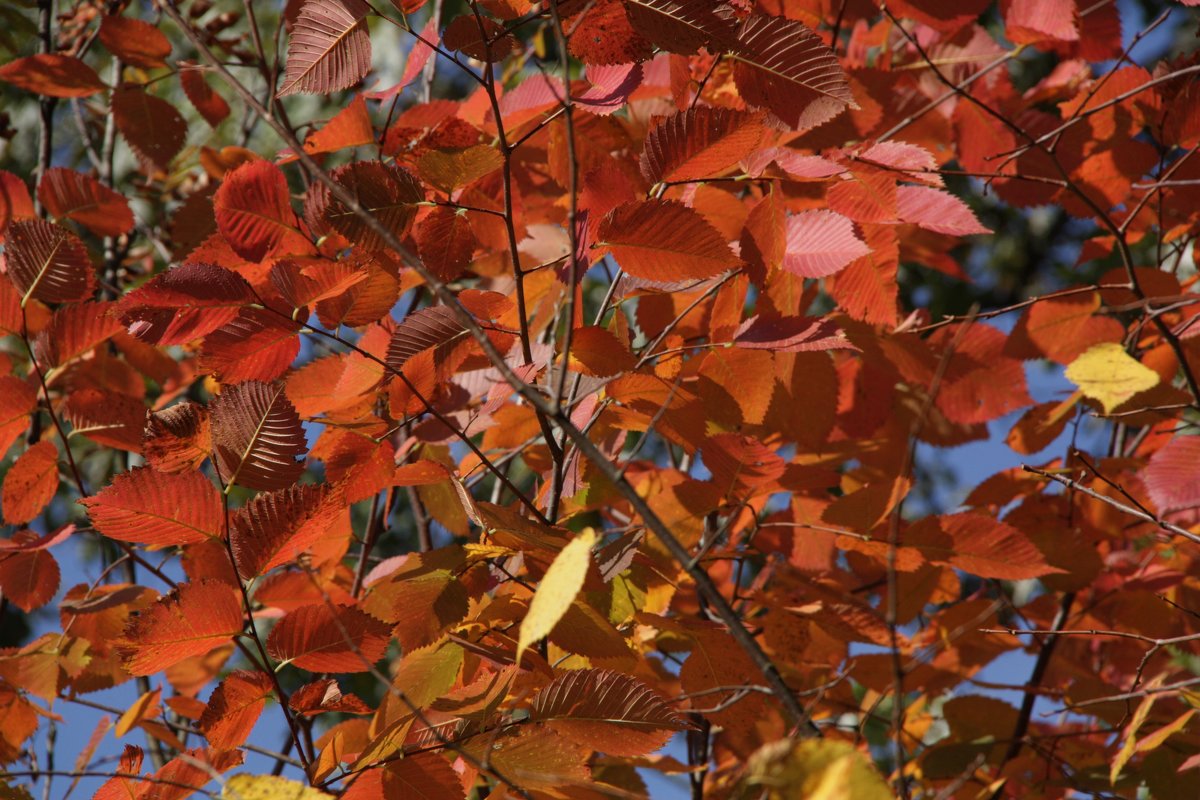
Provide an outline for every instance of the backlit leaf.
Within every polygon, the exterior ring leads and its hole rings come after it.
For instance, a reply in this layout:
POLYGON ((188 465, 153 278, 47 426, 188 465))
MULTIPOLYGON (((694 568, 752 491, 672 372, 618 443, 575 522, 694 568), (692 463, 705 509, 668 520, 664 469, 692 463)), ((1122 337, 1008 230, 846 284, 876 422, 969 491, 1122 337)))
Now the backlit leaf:
POLYGON ((302 251, 305 241, 297 229, 297 221, 291 205, 286 180, 281 170, 271 162, 259 160, 241 165, 226 176, 214 197, 214 207, 218 228, 231 247, 241 256, 251 261, 259 261, 281 249, 291 252, 302 251))
POLYGON ((855 233, 853 223, 847 218, 832 211, 806 211, 788 218, 786 248, 782 266, 789 271, 806 278, 823 277, 837 273, 853 261, 870 253, 870 249, 855 233))
POLYGON ((126 668, 135 675, 150 675, 192 656, 202 655, 241 633, 243 626, 243 609, 236 589, 227 583, 207 580, 181 585, 131 621, 125 632, 126 668))
POLYGON ((658 46, 675 53, 691 55, 704 46, 711 50, 724 49, 732 45, 736 32, 735 24, 724 16, 717 13, 718 9, 710 0, 625 0, 626 10, 635 29, 658 46))
POLYGON ((742 97, 752 105, 765 108, 788 127, 803 130, 815 127, 833 118, 847 108, 857 108, 845 75, 835 55, 819 36, 802 23, 781 17, 753 15, 746 18, 738 28, 736 46, 732 54, 736 60, 734 74, 742 97))
POLYGON ((653 183, 664 181, 687 181, 720 177, 751 153, 760 143, 764 134, 761 116, 724 108, 701 106, 692 108, 664 119, 648 133, 640 164, 643 175, 653 183))
POLYGON ((236 273, 210 264, 189 262, 171 269, 155 277, 141 287, 124 296, 118 304, 118 312, 131 334, 148 343, 165 345, 185 343, 208 334, 234 319, 241 308, 254 300, 254 294, 245 280, 236 273))
POLYGON ((599 244, 609 249, 623 269, 631 275, 660 283, 713 277, 738 265, 739 261, 717 231, 697 212, 677 202, 658 200, 629 202, 616 208, 601 222, 598 233, 599 244))
POLYGON ((102 91, 106 88, 94 70, 78 58, 57 54, 39 54, 13 60, 0 67, 0 80, 31 92, 50 97, 68 98, 87 97, 102 91))
POLYGON ((273 685, 269 677, 260 672, 239 670, 228 675, 212 693, 197 726, 215 749, 231 749, 241 746, 250 734, 273 690, 273 685))
POLYGON ((209 86, 202 71, 194 65, 181 61, 179 73, 182 87, 188 99, 210 126, 215 127, 230 115, 230 107, 223 97, 209 86))
POLYGON ((435 306, 417 311, 407 317, 398 325, 389 342, 386 361, 389 367, 394 370, 401 370, 408 360, 419 353, 451 343, 465 336, 467 331, 449 306, 435 306))
POLYGON ((209 454, 211 442, 208 408, 192 402, 184 402, 150 414, 143 432, 142 453, 148 464, 163 473, 177 473, 196 468, 209 454))
POLYGON ((556 556, 538 586, 525 617, 521 623, 516 659, 518 663, 525 649, 550 633, 565 613, 580 590, 591 560, 591 550, 596 542, 595 532, 589 529, 571 540, 556 556))
POLYGON ((334 796, 318 789, 288 778, 270 775, 253 775, 242 773, 231 777, 225 784, 220 796, 224 800, 321 800, 334 796))
POLYGON ((133 227, 134 221, 133 215, 124 197, 93 178, 76 171, 62 168, 50 168, 42 178, 38 187, 38 197, 51 215, 60 219, 70 219, 80 223, 99 236, 118 236, 127 232, 133 227))
POLYGON ((59 486, 58 449, 51 441, 41 441, 32 445, 16 459, 4 476, 0 499, 4 523, 11 525, 28 523, 38 516, 55 495, 59 486))
POLYGON ((1085 396, 1098 401, 1106 413, 1110 413, 1135 394, 1155 387, 1160 381, 1159 375, 1130 356, 1119 343, 1106 342, 1091 347, 1068 365, 1064 376, 1077 386, 1085 396))
POLYGON ((163 171, 167 170, 171 162, 184 146, 187 134, 187 123, 172 104, 138 88, 124 87, 113 91, 112 112, 117 128, 138 157, 152 168, 163 171))
POLYGON ((644 755, 662 747, 674 732, 690 727, 688 722, 651 689, 636 679, 618 672, 592 669, 569 671, 540 691, 533 699, 530 714, 532 719, 543 722, 564 736, 591 748, 612 755, 644 755))
POLYGON ((237 512, 233 519, 229 536, 239 571, 245 579, 251 579, 275 567, 293 560, 310 548, 323 536, 335 519, 339 510, 336 497, 332 499, 323 485, 298 485, 257 496, 237 512))
POLYGON ((275 659, 312 672, 365 672, 384 655, 388 642, 389 629, 387 625, 356 608, 345 606, 329 606, 322 604, 304 606, 289 613, 272 630, 266 644, 268 653, 275 659))
POLYGON ((202 473, 189 471, 173 474, 157 472, 147 467, 140 467, 116 476, 111 484, 92 496, 78 501, 85 506, 95 528, 110 538, 156 546, 182 545, 222 538, 224 523, 223 508, 218 490, 202 473))
POLYGON ((923 186, 900 186, 897 190, 897 209, 899 218, 903 221, 913 223, 932 231, 952 235, 986 234, 992 232, 980 223, 968 206, 960 199, 939 188, 923 186))
POLYGON ((138 19, 110 15, 102 18, 98 36, 105 48, 122 61, 133 66, 149 69, 167 66, 165 60, 171 55, 172 47, 166 36, 157 27, 138 19))

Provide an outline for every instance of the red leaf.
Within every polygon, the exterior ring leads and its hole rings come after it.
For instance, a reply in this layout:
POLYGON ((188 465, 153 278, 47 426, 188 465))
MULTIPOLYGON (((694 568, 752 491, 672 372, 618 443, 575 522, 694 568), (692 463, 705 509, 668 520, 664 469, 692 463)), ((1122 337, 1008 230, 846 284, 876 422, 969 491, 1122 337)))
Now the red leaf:
POLYGON ((425 265, 442 281, 451 281, 459 277, 470 264, 475 251, 479 244, 467 214, 448 207, 437 207, 417 223, 414 232, 419 254, 425 265))
POLYGON ((5 453, 29 425, 29 415, 37 405, 37 389, 14 375, 0 376, 0 453, 5 453))
POLYGON ((58 167, 49 169, 39 182, 38 197, 51 215, 60 219, 71 219, 82 224, 98 236, 118 236, 129 231, 134 226, 134 217, 124 197, 93 178, 73 170, 58 167))
POLYGON ((365 672, 385 654, 389 638, 389 626, 356 608, 345 606, 332 607, 323 604, 300 607, 286 615, 271 632, 266 645, 269 654, 275 659, 312 672, 336 672, 340 673, 365 672))
MULTIPOLYGON (((57 592, 61 578, 61 571, 55 558, 46 549, 39 548, 12 552, 0 552, 0 595, 28 613, 49 603, 57 592)), ((6 543, 31 543, 39 538, 32 531, 19 531, 6 543)))
POLYGON ((415 800, 462 800, 465 796, 459 774, 444 757, 437 753, 427 752, 407 755, 402 759, 392 761, 379 768, 369 770, 358 776, 342 796, 342 800, 378 800, 382 798, 411 798, 415 800))
POLYGON ((626 12, 627 6, 620 0, 595 0, 581 5, 583 10, 579 16, 570 17, 565 23, 575 34, 571 36, 568 44, 570 53, 587 65, 612 65, 646 61, 653 53, 653 46, 633 26, 626 12))
POLYGON ((222 481, 227 484, 235 483, 250 488, 266 490, 284 489, 294 484, 304 470, 304 463, 295 459, 307 450, 305 435, 296 411, 285 395, 283 383, 269 384, 253 380, 226 387, 210 406, 213 448, 222 481))
POLYGON ((371 67, 371 46, 369 32, 364 17, 371 8, 361 0, 308 0, 303 5, 290 33, 284 85, 277 93, 280 97, 295 93, 326 94, 352 86, 361 80, 371 67))
POLYGON ((710 0, 626 0, 626 10, 631 22, 636 30, 659 47, 682 55, 694 55, 701 47, 707 47, 710 51, 728 49, 733 45, 736 35, 735 24, 727 18, 717 13, 717 6, 710 0))
POLYGON ((917 547, 930 562, 954 567, 981 577, 1005 580, 1020 580, 1040 577, 1065 571, 1047 564, 1045 556, 1019 529, 985 514, 969 512, 935 517, 927 517, 914 524, 905 535, 904 544, 917 547))
POLYGON ((98 35, 101 42, 110 52, 124 62, 133 66, 148 69, 166 66, 165 59, 170 56, 172 48, 167 38, 157 27, 141 20, 117 16, 106 16, 102 19, 98 35))
POLYGON ((242 605, 235 588, 226 583, 208 580, 181 585, 131 621, 125 633, 126 668, 134 675, 152 675, 190 657, 205 654, 242 632, 244 623, 242 605))
POLYGON ((197 725, 212 747, 219 750, 227 750, 240 747, 249 736, 273 690, 272 680, 262 672, 239 670, 228 675, 213 692, 197 725))
POLYGON ((278 167, 264 159, 245 163, 228 173, 214 197, 214 210, 218 228, 225 239, 238 255, 250 261, 261 261, 268 255, 283 251, 292 252, 305 252, 312 248, 298 230, 296 216, 290 204, 290 195, 285 177, 278 167))
POLYGON ((775 483, 784 473, 786 465, 780 456, 753 437, 729 433, 711 437, 703 445, 702 452, 705 465, 712 475, 712 481, 725 495, 737 489, 755 489, 775 483))
POLYGON ((593 326, 577 327, 573 333, 570 354, 570 366, 588 375, 601 378, 613 376, 634 368, 638 361, 625 345, 620 342, 614 334, 604 328, 593 326))
POLYGON ((660 283, 711 278, 737 266, 740 262, 715 228, 696 211, 677 202, 660 200, 647 200, 623 204, 608 214, 601 223, 598 232, 599 244, 609 249, 626 272, 636 277, 660 283))
POLYGON ((790 217, 787 224, 787 246, 783 262, 783 268, 803 277, 812 278, 823 277, 837 273, 853 261, 870 253, 870 249, 855 233, 853 223, 845 217, 833 211, 821 210, 804 212, 790 217))
POLYGON ((354 694, 343 695, 335 679, 324 679, 307 684, 291 694, 288 702, 291 709, 297 713, 306 716, 314 716, 324 713, 341 713, 359 715, 371 714, 375 711, 354 694))
MULTIPOLYGON (((418 204, 424 200, 424 193, 419 182, 410 172, 390 164, 371 161, 348 164, 333 171, 331 176, 354 196, 359 205, 373 216, 388 230, 398 238, 404 238, 415 216, 418 204)), ((387 249, 381 235, 373 229, 354 211, 332 196, 327 187, 322 184, 313 188, 306 209, 306 216, 315 228, 330 228, 366 250, 374 251, 387 249)))
POLYGON ((35 214, 32 198, 27 187, 22 179, 9 172, 0 170, 0 242, 4 241, 9 224, 15 220, 34 218, 35 214))
POLYGON ((1015 44, 1032 44, 1042 42, 1076 42, 1080 37, 1077 22, 1077 10, 1075 0, 1004 0, 1001 4, 1006 37, 1015 44))
POLYGON ((185 263, 157 276, 143 286, 129 293, 118 302, 118 311, 129 332, 147 343, 161 345, 183 344, 208 334, 234 319, 241 308, 255 299, 254 293, 244 279, 234 272, 207 264, 185 263))
POLYGON ((77 58, 56 54, 40 54, 14 60, 0 67, 0 80, 31 92, 51 97, 68 98, 87 97, 102 91, 107 88, 93 69, 77 58))
POLYGON ((140 452, 147 411, 142 400, 123 393, 91 388, 84 388, 70 392, 61 414, 71 423, 72 434, 86 436, 99 444, 134 453, 140 452))
POLYGON ((391 369, 399 371, 410 358, 429 349, 453 343, 465 335, 466 330, 451 309, 446 306, 436 306, 419 310, 409 315, 398 325, 389 342, 386 361, 391 369))
POLYGON ((758 147, 764 135, 762 116, 725 108, 700 106, 673 115, 659 122, 647 135, 641 162, 642 173, 651 183, 692 181, 722 176, 758 147))
POLYGON ((267 309, 249 308, 241 310, 237 318, 207 336, 201 354, 200 365, 202 370, 213 373, 223 384, 235 383, 247 380, 270 381, 282 375, 299 353, 300 347, 298 324, 267 309))
POLYGON ((898 215, 901 220, 935 232, 953 235, 986 234, 991 230, 981 225, 971 210, 962 200, 940 189, 923 186, 900 186, 897 190, 898 215))
POLYGON ((344 509, 339 498, 333 497, 324 485, 305 484, 258 495, 236 513, 229 534, 239 572, 245 580, 252 579, 276 567, 292 561, 308 550, 322 538, 344 509))
POLYGON ((787 126, 801 130, 813 128, 835 117, 848 107, 857 108, 845 75, 835 55, 819 36, 802 23, 780 17, 753 14, 744 20, 737 33, 734 74, 739 91, 748 104, 765 108, 787 126))
POLYGON ((58 449, 52 442, 42 441, 32 445, 18 457, 5 474, 0 499, 2 506, 4 523, 12 525, 28 523, 40 514, 43 509, 53 498, 59 486, 58 449))
POLYGON ((273 285, 293 308, 299 308, 340 295, 369 278, 368 273, 347 261, 329 261, 321 259, 307 260, 296 260, 284 259, 276 262, 271 272, 271 281, 273 285))
POLYGON ((96 529, 109 538, 153 546, 184 545, 222 538, 224 525, 223 505, 218 490, 202 473, 189 471, 176 474, 161 473, 146 467, 140 467, 116 476, 111 484, 93 496, 77 501, 88 509, 89 517, 96 529))
POLYGON ((776 319, 765 319, 757 315, 744 321, 734 335, 734 343, 740 348, 790 352, 817 351, 836 349, 857 349, 846 337, 845 332, 830 320, 805 317, 784 317, 776 319))
POLYGON ((230 113, 230 107, 223 97, 209 86, 201 69, 190 62, 179 62, 179 73, 182 87, 188 99, 210 126, 217 127, 230 113))
POLYGON ((94 268, 85 245, 71 233, 60 226, 38 219, 30 219, 13 222, 9 229, 6 253, 9 276, 23 295, 47 302, 71 302, 84 299, 95 290, 94 268))
POLYGON ((573 97, 573 103, 578 107, 598 116, 609 116, 625 106, 631 96, 641 85, 644 74, 642 65, 637 63, 622 63, 613 65, 589 65, 586 76, 591 86, 581 94, 573 97))
POLYGON ((211 443, 211 433, 208 409, 194 402, 186 401, 149 415, 143 435, 143 455, 149 465, 163 473, 176 473, 194 469, 208 456, 211 443))
POLYGON ((179 153, 186 141, 187 123, 173 105, 138 88, 124 87, 113 91, 112 112, 117 128, 140 159, 158 170, 167 171, 172 159, 179 153))
POLYGON ((650 688, 631 676, 609 670, 588 669, 567 671, 534 696, 530 711, 531 719, 546 723, 552 730, 573 741, 595 750, 618 756, 642 756, 661 748, 675 732, 689 728, 689 723, 650 688))
POLYGON ((318 130, 308 136, 304 142, 304 150, 311 154, 334 152, 345 148, 375 143, 375 134, 363 95, 357 95, 350 103, 318 130))
POLYGON ((1200 461, 1200 436, 1176 435, 1150 458, 1143 477, 1146 489, 1157 510, 1162 514, 1200 506, 1200 469, 1196 469, 1200 461))

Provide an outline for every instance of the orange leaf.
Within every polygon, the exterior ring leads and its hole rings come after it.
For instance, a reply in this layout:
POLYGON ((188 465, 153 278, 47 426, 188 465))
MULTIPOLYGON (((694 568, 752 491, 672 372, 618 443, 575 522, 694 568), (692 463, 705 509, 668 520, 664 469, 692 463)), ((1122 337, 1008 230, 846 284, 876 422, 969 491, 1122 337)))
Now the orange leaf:
POLYGON ((142 20, 117 16, 106 16, 102 19, 98 35, 101 42, 111 53, 127 64, 146 69, 152 69, 166 66, 165 59, 170 56, 172 49, 170 42, 158 28, 142 20))
POLYGON ((182 584, 130 622, 125 634, 126 667, 133 675, 148 675, 161 671, 190 657, 205 654, 241 633, 244 626, 243 608, 236 589, 228 584, 210 580, 182 584))
POLYGON ((52 442, 42 441, 32 445, 18 457, 4 477, 0 502, 5 523, 12 525, 27 523, 34 519, 53 498, 59 486, 58 449, 52 442))
POLYGON ((239 747, 245 742, 258 719, 273 688, 272 680, 262 672, 239 670, 228 675, 212 693, 197 726, 207 739, 212 747, 218 750, 227 750, 239 747))
POLYGON ((98 531, 112 539, 156 546, 182 545, 222 538, 225 517, 219 491, 202 473, 189 471, 176 474, 161 473, 147 467, 140 467, 116 476, 110 485, 91 497, 81 499, 79 503, 87 508, 89 516, 98 531))
POLYGON ((40 54, 14 60, 0 67, 0 79, 22 89, 46 96, 65 98, 86 97, 103 91, 106 87, 94 70, 78 58, 56 54, 40 54))
POLYGON ((710 278, 735 267, 740 263, 721 236, 699 213, 675 201, 649 200, 626 203, 616 208, 601 222, 598 233, 599 245, 608 248, 625 271, 633 276, 660 283, 710 278))
POLYGON ((304 606, 293 611, 283 618, 271 632, 266 645, 268 651, 273 658, 313 672, 365 672, 385 654, 389 638, 389 629, 387 625, 356 608, 347 606, 328 606, 323 604, 304 606))

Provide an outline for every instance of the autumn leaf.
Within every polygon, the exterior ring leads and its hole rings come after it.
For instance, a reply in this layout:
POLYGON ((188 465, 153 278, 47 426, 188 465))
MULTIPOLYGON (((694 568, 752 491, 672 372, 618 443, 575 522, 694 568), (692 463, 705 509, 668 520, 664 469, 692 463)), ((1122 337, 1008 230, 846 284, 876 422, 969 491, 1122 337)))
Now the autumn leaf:
POLYGON ((555 557, 537 589, 521 624, 516 655, 518 662, 525 649, 550 633, 566 611, 581 589, 584 577, 591 562, 591 550, 597 539, 594 531, 589 529, 575 537, 555 557))
POLYGON ((211 482, 198 472, 162 473, 146 467, 139 467, 115 477, 112 482, 95 495, 80 500, 97 530, 112 539, 158 546, 184 545, 223 537, 224 515, 219 492, 211 482))
POLYGON ((644 755, 662 747, 675 732, 689 728, 689 723, 648 687, 627 675, 605 670, 576 670, 559 677, 535 696, 531 708, 531 719, 544 722, 552 729, 581 744, 612 755, 644 755))
POLYGON ((226 583, 209 580, 182 584, 131 622, 125 632, 126 667, 133 675, 149 675, 176 664, 189 657, 204 654, 241 633, 243 628, 243 609, 235 588, 226 583))
POLYGON ((285 177, 280 169, 270 162, 259 160, 241 165, 226 176, 214 197, 214 207, 218 228, 235 252, 251 261, 258 261, 282 248, 289 251, 303 250, 307 242, 298 232, 285 177))
POLYGON ((739 261, 713 227, 695 211, 673 201, 651 200, 627 203, 616 208, 601 222, 598 233, 599 246, 607 248, 626 272, 637 277, 661 283, 712 277, 737 266, 739 261))
POLYGON ((273 690, 273 685, 269 677, 260 672, 239 670, 228 675, 213 692, 197 725, 212 747, 219 749, 232 749, 241 746, 247 739, 273 690))
POLYGON ((277 93, 280 97, 296 93, 325 94, 354 85, 369 71, 371 64, 371 43, 365 19, 370 7, 360 0, 304 0, 291 32, 283 84, 277 93))
POLYGON ((383 656, 388 644, 388 626, 359 609, 347 606, 328 606, 323 604, 303 606, 291 612, 273 628, 266 644, 268 653, 277 660, 313 672, 367 672, 383 656))
POLYGON ((293 484, 303 471, 304 463, 295 459, 306 451, 307 445, 300 421, 281 383, 269 384, 257 381, 246 381, 228 387, 210 406, 213 451, 222 481, 227 485, 239 484, 250 488, 270 490, 287 488, 293 484))
POLYGON ((1130 356, 1120 344, 1107 342, 1094 345, 1069 364, 1065 372, 1066 378, 1079 387, 1085 396, 1099 402, 1106 413, 1110 413, 1136 394, 1154 387, 1160 382, 1159 375, 1130 356))
POLYGON ((88 97, 104 90, 106 86, 92 68, 78 58, 52 53, 34 55, 13 60, 0 67, 0 79, 19 88, 49 97, 68 98, 88 97))
POLYGON ((24 306, 30 297, 47 302, 69 302, 82 300, 93 292, 95 285, 94 269, 86 245, 63 227, 38 219, 16 221, 9 226, 6 253, 9 276, 23 296, 21 302, 24 306))
POLYGON ((58 449, 52 442, 42 441, 32 445, 18 457, 4 476, 0 497, 4 522, 11 525, 28 523, 38 516, 55 495, 59 486, 58 449))

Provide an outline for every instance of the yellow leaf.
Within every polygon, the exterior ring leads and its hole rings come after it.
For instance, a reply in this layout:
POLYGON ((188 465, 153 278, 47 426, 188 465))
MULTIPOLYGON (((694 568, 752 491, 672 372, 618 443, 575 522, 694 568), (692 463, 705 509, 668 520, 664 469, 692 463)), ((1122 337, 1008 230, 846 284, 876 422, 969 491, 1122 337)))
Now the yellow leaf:
POLYGON ((521 624, 516 659, 519 664, 524 651, 528 646, 549 634, 568 609, 581 589, 591 556, 591 550, 597 539, 595 532, 589 528, 579 535, 562 549, 547 570, 533 597, 527 614, 521 624))
POLYGON ((1191 719, 1196 713, 1196 709, 1189 709, 1169 724, 1165 725, 1137 742, 1136 749, 1139 753, 1155 749, 1170 737, 1186 728, 1191 719))
POLYGON ((770 743, 760 748, 749 758, 744 781, 756 796, 763 791, 770 800, 784 800, 803 797, 807 800, 891 800, 894 796, 887 784, 869 760, 849 743, 824 740, 793 741, 785 739, 770 743))
POLYGON ((1067 379, 1076 384, 1085 396, 1100 402, 1106 413, 1110 413, 1124 402, 1136 394, 1154 387, 1161 381, 1159 375, 1130 356, 1120 344, 1110 342, 1094 345, 1073 361, 1064 372, 1067 379))
POLYGON ((118 738, 122 737, 140 721, 157 717, 161 713, 159 706, 161 689, 153 689, 140 696, 137 701, 127 709, 117 722, 115 728, 115 734, 118 738))
POLYGON ((223 800, 322 800, 333 796, 292 780, 274 776, 254 776, 247 774, 237 774, 225 783, 222 795, 223 800))

